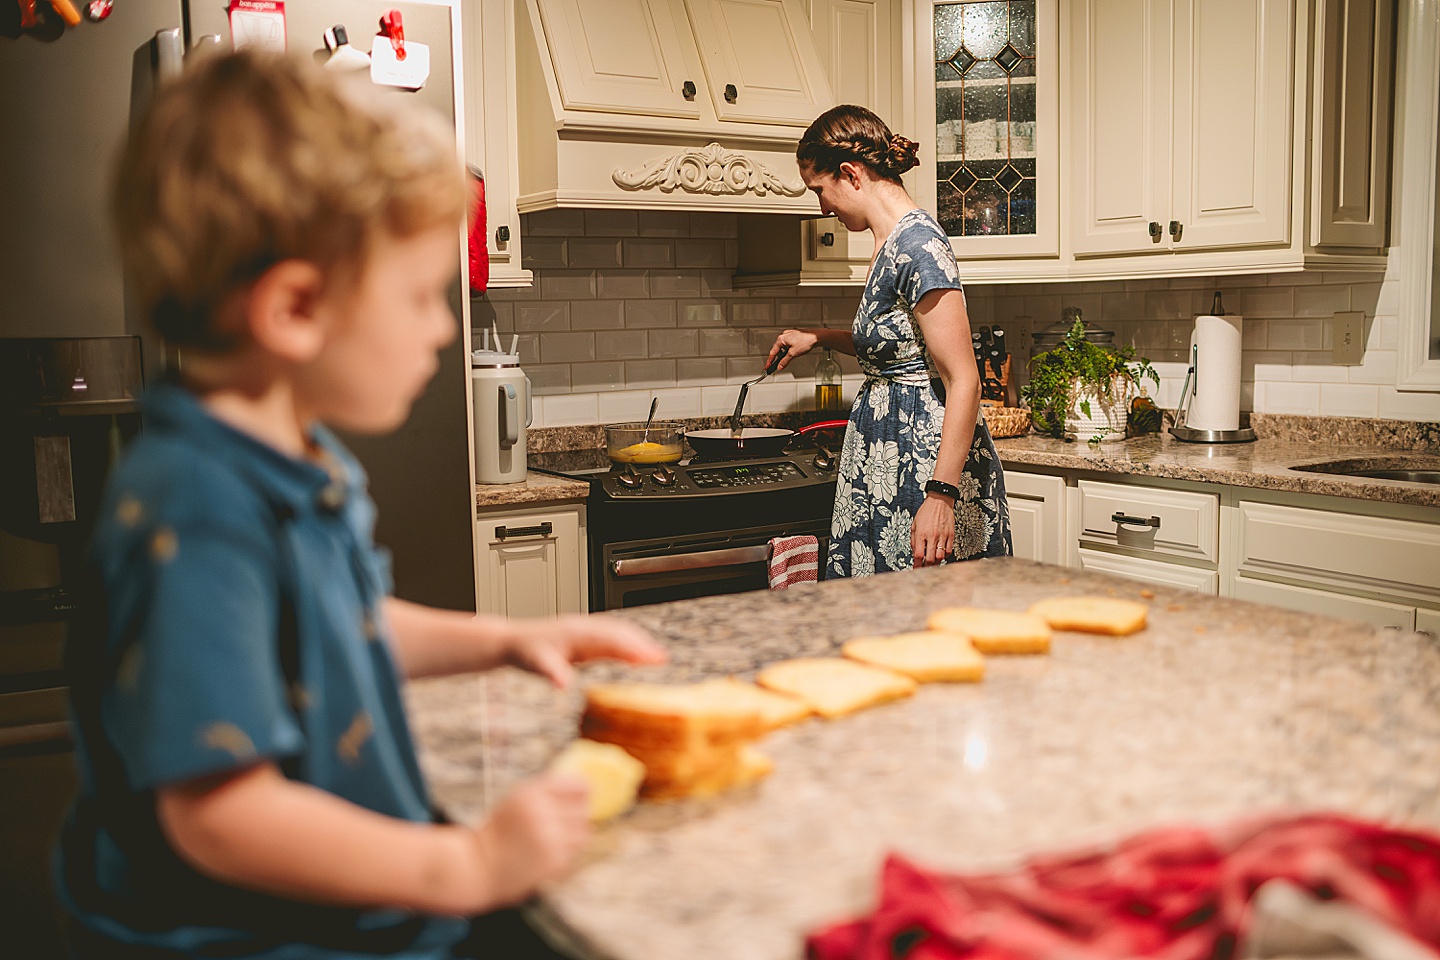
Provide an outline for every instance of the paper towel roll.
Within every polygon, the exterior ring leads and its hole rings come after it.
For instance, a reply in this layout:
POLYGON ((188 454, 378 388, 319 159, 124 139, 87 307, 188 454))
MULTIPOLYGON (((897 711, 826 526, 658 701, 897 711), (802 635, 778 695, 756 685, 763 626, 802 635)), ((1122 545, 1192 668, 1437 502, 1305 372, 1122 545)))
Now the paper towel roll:
POLYGON ((1196 317, 1191 343, 1196 369, 1193 393, 1185 425, 1202 430, 1239 430, 1239 413, 1241 386, 1242 317, 1233 315, 1196 317))

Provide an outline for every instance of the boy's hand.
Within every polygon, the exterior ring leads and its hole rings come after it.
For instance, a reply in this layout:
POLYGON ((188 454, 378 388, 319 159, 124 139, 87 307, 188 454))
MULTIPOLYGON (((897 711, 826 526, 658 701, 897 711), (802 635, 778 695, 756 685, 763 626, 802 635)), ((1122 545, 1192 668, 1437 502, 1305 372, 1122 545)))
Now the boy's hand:
POLYGON ((488 892, 486 911, 519 902, 545 884, 569 874, 592 831, 588 816, 588 788, 584 780, 572 774, 546 773, 523 782, 501 802, 473 834, 484 878, 482 885, 488 892))
POLYGON ((521 621, 513 624, 516 632, 510 643, 507 660, 513 665, 547 678, 561 688, 568 687, 575 674, 570 664, 595 659, 614 659, 637 664, 660 664, 668 660, 668 654, 645 630, 623 619, 580 615, 567 615, 550 620, 521 621))

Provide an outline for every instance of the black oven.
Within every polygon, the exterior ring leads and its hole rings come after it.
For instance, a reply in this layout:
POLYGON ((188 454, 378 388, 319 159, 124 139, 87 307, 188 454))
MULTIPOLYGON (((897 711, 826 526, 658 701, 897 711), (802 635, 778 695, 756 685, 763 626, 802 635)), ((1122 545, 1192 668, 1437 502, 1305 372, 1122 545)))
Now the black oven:
POLYGON ((587 504, 590 609, 596 611, 768 588, 769 541, 782 536, 814 535, 820 543, 822 568, 835 492, 835 457, 809 447, 771 458, 707 462, 696 460, 665 466, 612 467, 601 450, 530 455, 530 468, 591 482, 587 504))

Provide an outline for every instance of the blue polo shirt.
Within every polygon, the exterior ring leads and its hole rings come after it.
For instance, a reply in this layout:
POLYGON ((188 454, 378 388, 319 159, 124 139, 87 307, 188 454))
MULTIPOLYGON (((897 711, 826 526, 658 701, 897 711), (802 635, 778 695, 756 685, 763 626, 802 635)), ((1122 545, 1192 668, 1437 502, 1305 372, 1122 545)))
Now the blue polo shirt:
POLYGON ((432 811, 409 732, 381 609, 391 587, 386 559, 373 543, 374 510, 360 465, 329 432, 316 429, 321 463, 294 459, 212 417, 183 386, 159 383, 143 398, 144 428, 111 476, 95 528, 89 569, 95 600, 72 636, 69 653, 81 792, 61 837, 57 885, 69 909, 84 926, 102 938, 169 956, 308 960, 369 955, 442 958, 467 929, 466 921, 387 910, 358 910, 301 903, 233 888, 199 874, 174 855, 155 821, 154 790, 270 760, 289 776, 383 815, 419 822, 431 820, 432 811))

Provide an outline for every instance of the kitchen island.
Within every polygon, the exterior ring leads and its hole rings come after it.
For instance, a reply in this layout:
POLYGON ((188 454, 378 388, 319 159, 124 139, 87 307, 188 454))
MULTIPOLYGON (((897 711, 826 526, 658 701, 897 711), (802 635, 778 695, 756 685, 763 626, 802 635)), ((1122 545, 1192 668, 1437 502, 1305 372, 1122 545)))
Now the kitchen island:
MULTIPOLYGON (((760 748, 775 760, 775 773, 758 785, 708 800, 641 806, 599 829, 579 871, 544 895, 536 914, 587 956, 632 960, 799 960, 806 931, 872 908, 883 855, 894 850, 926 866, 953 872, 1005 868, 1032 854, 1106 842, 1156 825, 1224 819, 1257 812, 1327 809, 1440 830, 1440 645, 1428 637, 1168 589, 1013 558, 806 587, 702 599, 625 611, 670 646, 672 663, 654 668, 586 667, 583 681, 626 677, 678 681, 730 674, 747 677, 769 662, 796 656, 835 655, 846 638, 920 628, 929 612, 949 604, 1021 609, 1044 596, 1104 593, 1150 603, 1150 627, 1121 639, 1058 633, 1049 657, 991 657, 980 685, 926 685, 913 698, 835 721, 812 720, 768 736, 760 748)), ((518 778, 540 769, 574 732, 582 697, 509 669, 489 675, 413 684, 409 696, 424 763, 438 800, 460 819, 478 815, 518 778)))

